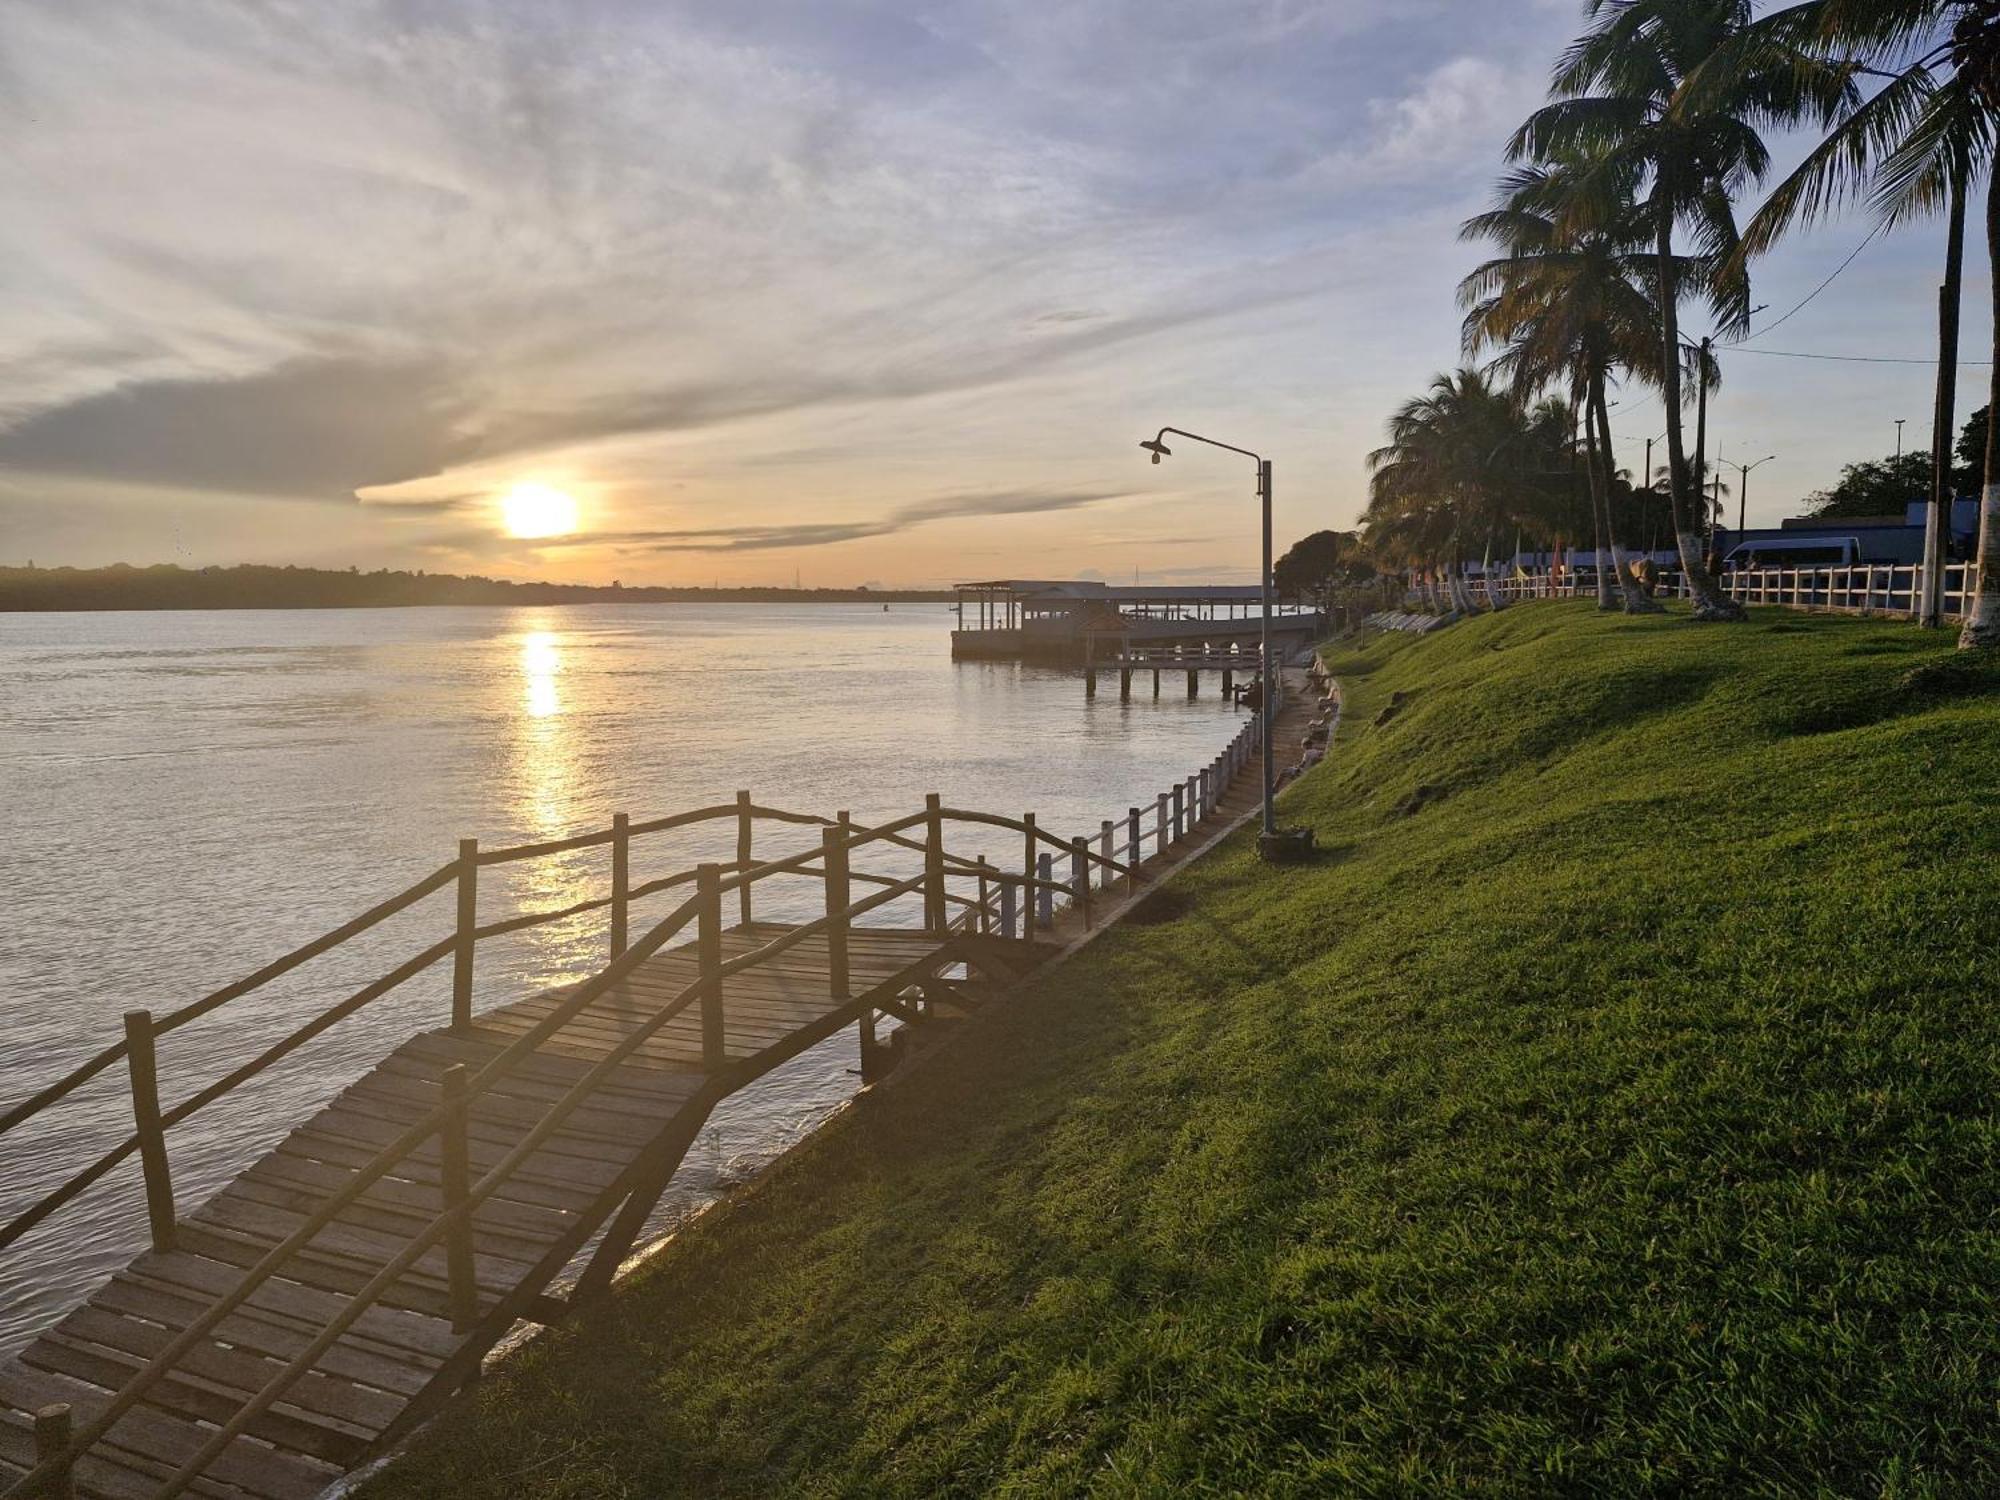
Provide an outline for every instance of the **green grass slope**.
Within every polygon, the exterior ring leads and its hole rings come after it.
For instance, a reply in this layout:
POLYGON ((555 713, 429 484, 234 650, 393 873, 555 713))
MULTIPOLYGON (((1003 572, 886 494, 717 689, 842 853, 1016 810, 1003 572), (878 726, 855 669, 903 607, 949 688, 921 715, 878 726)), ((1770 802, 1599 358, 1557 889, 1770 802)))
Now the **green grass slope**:
POLYGON ((2000 669, 1906 625, 1759 612, 1742 628, 1597 616, 1587 605, 1543 604, 1334 656, 1349 707, 1333 756, 1284 800, 1326 850, 1309 868, 1264 869, 1242 838, 1178 880, 1180 914, 1120 931, 805 1149, 735 1208, 698 1227, 604 1315, 551 1338, 465 1404, 367 1492, 371 1497, 734 1494, 1990 1495, 2000 1492, 2000 1132, 1996 1132, 2000 669))

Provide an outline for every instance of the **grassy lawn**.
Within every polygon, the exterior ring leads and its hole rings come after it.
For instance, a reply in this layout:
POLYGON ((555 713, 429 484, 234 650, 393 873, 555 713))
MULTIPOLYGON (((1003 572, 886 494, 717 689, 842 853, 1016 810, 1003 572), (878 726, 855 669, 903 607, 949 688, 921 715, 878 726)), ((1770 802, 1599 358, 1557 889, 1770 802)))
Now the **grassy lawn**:
POLYGON ((369 1496, 649 1496, 679 1494, 1993 1495, 2000 1492, 2000 1015, 2000 668, 1906 625, 1756 611, 1748 627, 1600 617, 1586 604, 1543 604, 1331 657, 1349 705, 1332 757, 1284 798, 1286 818, 1315 826, 1325 854, 1306 869, 1261 868, 1243 838, 1177 880, 1181 914, 1121 931, 963 1037, 929 1068, 827 1131, 742 1202, 691 1232, 603 1315, 548 1340, 442 1422, 369 1496))

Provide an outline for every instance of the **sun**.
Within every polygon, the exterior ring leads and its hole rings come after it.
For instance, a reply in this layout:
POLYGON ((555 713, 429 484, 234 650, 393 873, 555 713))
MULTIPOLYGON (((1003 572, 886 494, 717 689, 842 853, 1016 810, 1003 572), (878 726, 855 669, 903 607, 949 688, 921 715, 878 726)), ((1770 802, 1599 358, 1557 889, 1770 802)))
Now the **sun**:
POLYGON ((516 484, 503 498, 501 504, 503 522, 509 537, 528 539, 560 536, 573 532, 578 524, 578 505, 573 497, 559 490, 537 483, 516 484))

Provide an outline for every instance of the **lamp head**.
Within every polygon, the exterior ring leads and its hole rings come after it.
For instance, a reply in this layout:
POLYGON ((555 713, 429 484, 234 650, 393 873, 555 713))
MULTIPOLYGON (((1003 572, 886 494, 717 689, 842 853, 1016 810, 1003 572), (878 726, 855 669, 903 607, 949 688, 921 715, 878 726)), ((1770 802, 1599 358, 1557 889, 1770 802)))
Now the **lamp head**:
POLYGON ((1163 442, 1156 439, 1149 441, 1142 441, 1140 445, 1142 449, 1150 451, 1152 455, 1151 463, 1159 464, 1163 456, 1170 455, 1172 451, 1163 442))

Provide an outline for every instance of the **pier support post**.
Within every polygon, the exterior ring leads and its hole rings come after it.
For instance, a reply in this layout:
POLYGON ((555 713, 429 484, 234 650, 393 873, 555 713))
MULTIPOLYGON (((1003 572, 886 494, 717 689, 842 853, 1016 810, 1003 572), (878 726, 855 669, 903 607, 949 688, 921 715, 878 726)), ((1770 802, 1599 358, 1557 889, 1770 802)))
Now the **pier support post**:
POLYGON ((1096 694, 1097 684, 1096 670, 1094 666, 1087 666, 1085 670, 1086 698, 1094 698, 1096 694))
MULTIPOLYGON (((736 851, 738 870, 746 870, 753 862, 754 822, 751 812, 751 793, 747 790, 737 790, 736 797, 738 830, 736 851)), ((746 880, 738 889, 740 923, 747 927, 752 919, 752 885, 746 880)))
POLYGON ((1032 939, 1036 926, 1036 915, 1039 908, 1036 888, 1033 883, 1037 873, 1037 849, 1036 816, 1033 812, 1024 813, 1022 820, 1026 827, 1024 839, 1025 844, 1023 898, 1023 935, 1032 939))
POLYGON ((445 1240, 449 1305, 453 1330, 466 1333, 478 1323, 478 1297, 474 1262, 471 1215, 467 1210, 470 1188, 466 1067, 456 1062, 445 1069, 440 1079, 444 1110, 440 1131, 440 1180, 443 1213, 455 1215, 447 1226, 445 1240))
MULTIPOLYGON (((72 1409, 68 1403, 53 1403, 37 1409, 33 1415, 33 1453, 36 1467, 64 1458, 70 1446, 72 1430, 72 1409)), ((66 1464, 49 1478, 39 1493, 51 1500, 75 1500, 74 1471, 66 1464)))
POLYGON ((1131 669, 1127 666, 1120 668, 1120 694, 1121 702, 1129 702, 1131 698, 1131 669))
POLYGON ((610 958, 615 959, 624 953, 628 945, 629 874, 629 815, 620 811, 613 816, 611 852, 611 896, 609 938, 610 958))
POLYGON ((1161 694, 1161 677, 1159 668, 1155 666, 1152 670, 1152 697, 1157 700, 1161 694))
POLYGON ((926 795, 926 832, 924 893, 925 927, 931 933, 942 936, 948 925, 946 892, 944 836, 940 794, 933 792, 926 795))
POLYGON ((1223 668, 1221 683, 1223 697, 1228 698, 1233 697, 1233 670, 1229 668, 1223 668))
POLYGON ((471 1027, 473 968, 477 920, 477 881, 478 839, 462 839, 459 845, 455 944, 453 952, 452 1030, 462 1034, 471 1027))
POLYGON ((132 1095, 132 1108, 142 1168, 151 1243, 157 1253, 167 1253, 175 1247, 175 1208, 165 1136, 160 1116, 154 1024, 150 1011, 140 1009, 125 1012, 123 1020, 132 1095))
POLYGON ((1087 854, 1087 840, 1082 836, 1075 836, 1071 842, 1071 871, 1070 886, 1072 903, 1079 913, 1085 930, 1091 926, 1092 912, 1092 899, 1087 854))
MULTIPOLYGON (((838 891, 842 911, 851 903, 850 848, 852 837, 852 816, 848 809, 836 813, 835 826, 823 833, 823 862, 827 883, 825 910, 829 916, 833 912, 835 864, 827 854, 831 848, 838 846, 838 891)), ((876 1053, 875 1010, 870 1007, 864 1009, 858 1021, 858 1040, 864 1082, 872 1080, 876 1053)), ((836 995, 836 1004, 846 999, 851 989, 848 979, 847 934, 851 924, 842 920, 840 988, 836 995)), ((830 970, 833 944, 829 941, 830 970)))
POLYGON ((721 964, 721 867, 713 862, 697 865, 697 953, 699 978, 702 986, 700 1011, 704 1069, 711 1074, 721 1072, 727 1061, 724 1028, 721 964))
POLYGON ((1190 700, 1196 699, 1198 695, 1198 671, 1190 668, 1187 672, 1187 695, 1190 700))

